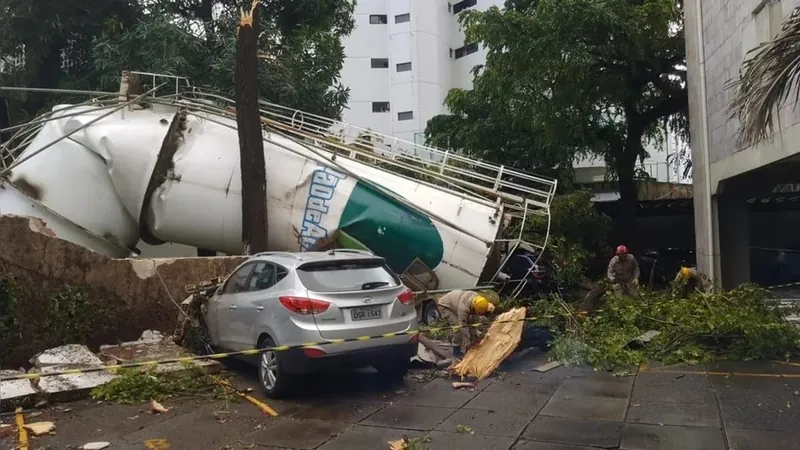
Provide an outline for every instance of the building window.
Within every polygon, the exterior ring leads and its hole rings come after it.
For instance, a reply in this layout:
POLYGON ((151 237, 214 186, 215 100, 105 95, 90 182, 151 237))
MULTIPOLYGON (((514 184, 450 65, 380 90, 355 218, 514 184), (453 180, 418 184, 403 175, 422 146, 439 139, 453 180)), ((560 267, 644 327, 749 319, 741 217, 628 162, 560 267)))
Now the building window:
POLYGON ((452 9, 453 14, 457 14, 461 12, 463 10, 474 6, 477 4, 477 0, 462 0, 462 1, 455 4, 452 9))
POLYGON ((449 57, 452 59, 454 55, 454 52, 452 48, 450 48, 449 51, 449 57))
POLYGON ((404 112, 398 112, 398 121, 403 121, 412 120, 413 118, 413 111, 406 111, 404 112))
POLYGON ((477 52, 478 48, 478 43, 473 43, 462 46, 454 51, 454 55, 455 59, 459 59, 471 54, 477 52))
POLYGON ((370 60, 371 66, 371 68, 376 69, 384 69, 389 67, 389 62, 388 58, 373 58, 370 60))
POLYGON ((455 50, 455 59, 459 59, 470 54, 477 52, 478 48, 478 43, 473 43, 464 46, 455 50))
POLYGON ((448 12, 451 13, 452 13, 452 4, 450 3, 448 3, 448 12))
POLYGON ((407 13, 406 14, 402 14, 398 15, 395 16, 395 22, 396 24, 409 22, 410 20, 410 15, 411 14, 407 13))
POLYGON ((410 62, 406 62, 404 63, 400 63, 396 65, 396 68, 397 72, 402 72, 411 71, 412 67, 412 63, 410 62))
POLYGON ((372 112, 375 113, 382 113, 389 112, 390 110, 390 102, 372 102, 372 112))
POLYGON ((387 15, 370 15, 369 18, 369 23, 372 24, 387 24, 388 20, 387 15))

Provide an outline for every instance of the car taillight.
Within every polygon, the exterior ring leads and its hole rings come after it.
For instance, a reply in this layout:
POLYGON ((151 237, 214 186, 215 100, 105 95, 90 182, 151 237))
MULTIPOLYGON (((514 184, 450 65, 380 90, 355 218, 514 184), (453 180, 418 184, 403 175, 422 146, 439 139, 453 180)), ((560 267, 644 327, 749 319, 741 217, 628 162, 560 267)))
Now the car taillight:
POLYGON ((407 305, 412 305, 414 302, 414 296, 413 292, 409 289, 406 289, 406 290, 400 293, 397 298, 402 304, 407 305))
POLYGON ((301 297, 280 297, 279 301, 284 307, 293 312, 300 315, 317 314, 324 312, 329 308, 330 303, 328 302, 301 297))

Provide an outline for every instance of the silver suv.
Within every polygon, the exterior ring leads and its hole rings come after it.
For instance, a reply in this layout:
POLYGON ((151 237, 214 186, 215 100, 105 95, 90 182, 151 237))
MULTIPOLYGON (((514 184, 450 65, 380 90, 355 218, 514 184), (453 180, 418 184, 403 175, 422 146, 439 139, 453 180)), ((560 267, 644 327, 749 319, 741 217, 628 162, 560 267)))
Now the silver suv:
POLYGON ((341 343, 339 340, 417 330, 418 326, 414 304, 414 295, 387 266, 384 259, 367 252, 354 250, 336 250, 327 252, 268 252, 255 255, 235 269, 209 301, 205 318, 213 347, 233 351, 308 343, 334 342, 328 345, 310 345, 301 349, 262 352, 258 357, 259 377, 262 386, 268 396, 278 398, 291 389, 292 374, 318 372, 336 366, 354 368, 370 366, 390 376, 400 378, 408 371, 410 360, 417 352, 417 337, 405 335, 341 343))

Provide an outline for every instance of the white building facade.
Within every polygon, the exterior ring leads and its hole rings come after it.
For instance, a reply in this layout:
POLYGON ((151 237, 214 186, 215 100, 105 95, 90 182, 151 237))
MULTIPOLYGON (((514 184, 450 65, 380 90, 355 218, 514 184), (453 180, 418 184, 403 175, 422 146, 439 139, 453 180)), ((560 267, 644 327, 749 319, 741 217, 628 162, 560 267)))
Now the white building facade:
POLYGON ((423 143, 422 135, 428 120, 437 115, 448 112, 443 101, 449 90, 455 88, 470 88, 472 84, 471 68, 485 61, 485 52, 478 45, 466 42, 458 22, 458 13, 466 9, 484 10, 492 6, 502 6, 503 0, 401 0, 358 0, 355 13, 356 30, 344 41, 346 57, 341 74, 343 83, 350 88, 350 102, 343 114, 344 121, 404 140, 423 143))
MULTIPOLYGON (((449 112, 443 103, 447 94, 453 88, 472 88, 473 68, 485 62, 486 52, 479 44, 467 42, 458 22, 459 13, 464 10, 485 10, 493 6, 503 7, 504 0, 358 0, 355 15, 356 28, 344 42, 346 58, 341 73, 342 83, 350 88, 350 101, 343 113, 344 122, 407 141, 424 144, 424 132, 427 122, 434 116, 449 112)), ((679 164, 672 157, 683 143, 669 137, 666 146, 648 146, 649 157, 643 168, 657 181, 681 182, 679 164)), ((576 176, 580 183, 603 181, 607 172, 605 162, 597 157, 576 161, 576 176)))

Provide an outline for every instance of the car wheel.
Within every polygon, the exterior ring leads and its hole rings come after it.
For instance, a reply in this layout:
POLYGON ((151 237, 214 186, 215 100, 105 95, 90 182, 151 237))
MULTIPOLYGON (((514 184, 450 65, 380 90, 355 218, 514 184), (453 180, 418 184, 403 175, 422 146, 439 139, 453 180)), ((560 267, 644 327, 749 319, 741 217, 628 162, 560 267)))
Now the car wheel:
POLYGON ((429 301, 424 304, 423 305, 421 313, 421 320, 423 324, 427 325, 431 325, 435 323, 441 316, 439 311, 436 305, 433 301, 429 301))
MULTIPOLYGON (((262 388, 267 396, 273 398, 277 398, 283 396, 287 393, 289 381, 286 374, 283 370, 278 351, 266 351, 259 354, 258 365, 259 380, 262 388)), ((269 337, 263 337, 259 343, 258 348, 276 347, 274 341, 269 337)))
POLYGON ((381 376, 385 377, 389 381, 393 383, 402 381, 408 372, 410 367, 410 360, 403 360, 399 361, 389 362, 376 365, 375 368, 381 376))

